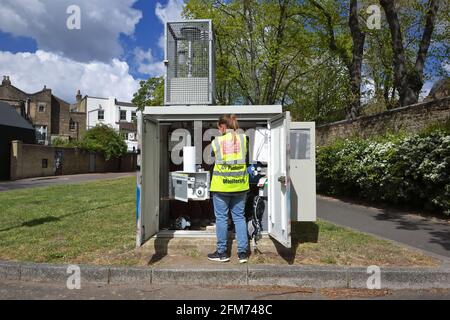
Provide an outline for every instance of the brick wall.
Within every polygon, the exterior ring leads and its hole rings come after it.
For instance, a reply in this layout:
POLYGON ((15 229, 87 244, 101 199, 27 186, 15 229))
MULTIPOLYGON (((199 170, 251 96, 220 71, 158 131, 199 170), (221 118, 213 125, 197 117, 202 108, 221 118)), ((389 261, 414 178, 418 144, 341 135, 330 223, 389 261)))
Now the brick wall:
POLYGON ((373 115, 360 117, 354 120, 346 120, 323 125, 316 128, 316 145, 323 145, 329 144, 338 138, 346 138, 354 136, 358 136, 364 138, 389 132, 393 133, 403 131, 415 133, 431 124, 439 122, 444 122, 450 119, 450 97, 429 101, 408 106, 394 109, 373 115))
POLYGON ((11 82, 4 79, 0 85, 0 101, 4 101, 16 107, 18 113, 28 118, 32 122, 33 126, 40 125, 47 126, 47 140, 50 141, 50 136, 59 136, 63 138, 70 138, 78 139, 84 131, 86 126, 86 113, 80 111, 85 110, 85 104, 80 101, 80 105, 71 105, 65 101, 53 95, 51 89, 45 88, 38 92, 32 94, 26 93, 12 85, 11 82), (69 129, 70 119, 78 122, 78 130, 72 131, 69 129), (25 103, 30 98, 29 114, 25 116, 25 103), (45 106, 43 111, 39 113, 39 106, 40 104, 45 106), (72 106, 77 106, 76 110, 73 110, 72 106))
POLYGON ((78 112, 70 112, 70 117, 76 124, 74 131, 70 130, 69 129, 69 134, 71 138, 78 139, 80 139, 83 135, 86 130, 86 113, 78 112))
POLYGON ((77 148, 65 148, 48 146, 33 144, 24 144, 20 141, 11 141, 11 160, 10 164, 11 170, 11 180, 35 177, 76 174, 98 172, 130 172, 136 170, 136 154, 128 154, 119 159, 115 159, 106 161, 103 155, 95 153, 91 153, 77 148), (57 170, 56 163, 59 154, 61 161, 61 166, 57 170))
POLYGON ((32 96, 30 104, 30 115, 33 125, 42 125, 47 126, 47 140, 53 130, 52 126, 51 117, 52 109, 51 96, 51 90, 46 89, 32 96), (39 112, 39 106, 41 103, 44 107, 43 112, 39 112))

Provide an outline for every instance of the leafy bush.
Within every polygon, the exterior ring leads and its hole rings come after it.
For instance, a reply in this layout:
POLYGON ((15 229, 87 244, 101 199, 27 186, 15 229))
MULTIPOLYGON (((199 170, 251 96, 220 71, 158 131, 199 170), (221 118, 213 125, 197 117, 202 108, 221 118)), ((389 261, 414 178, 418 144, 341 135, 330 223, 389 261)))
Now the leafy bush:
POLYGON ((435 210, 450 216, 450 133, 440 128, 433 131, 429 130, 420 134, 409 136, 403 135, 392 135, 365 140, 355 138, 338 141, 331 145, 317 148, 317 169, 318 191, 329 194, 354 196, 375 201, 380 201, 398 204, 409 204, 429 210, 435 210))
POLYGON ((52 146, 63 147, 72 147, 94 152, 99 152, 104 154, 106 160, 119 157, 123 155, 127 152, 127 146, 122 137, 111 127, 103 124, 102 124, 100 124, 86 131, 81 140, 65 140, 58 137, 52 141, 52 146))
POLYGON ((61 147, 76 147, 77 143, 77 141, 65 139, 59 138, 61 137, 57 137, 53 139, 51 144, 52 146, 61 147))
POLYGON ((102 152, 104 155, 106 160, 119 157, 123 155, 127 152, 127 146, 122 137, 111 127, 106 125, 100 124, 86 131, 82 138, 78 143, 78 146, 84 150, 102 152))

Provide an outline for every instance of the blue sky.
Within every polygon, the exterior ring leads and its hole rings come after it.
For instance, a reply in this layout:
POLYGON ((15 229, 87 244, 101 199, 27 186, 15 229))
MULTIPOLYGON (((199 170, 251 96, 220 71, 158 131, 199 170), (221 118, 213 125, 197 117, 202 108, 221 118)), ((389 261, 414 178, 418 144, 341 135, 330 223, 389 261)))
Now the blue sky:
POLYGON ((114 96, 122 100, 130 100, 138 87, 139 80, 163 74, 163 55, 162 39, 164 21, 180 19, 184 0, 0 0, 0 72, 0 76, 9 75, 13 84, 27 92, 35 92, 41 90, 44 85, 52 89, 54 94, 70 102, 74 100, 76 90, 80 89, 83 95, 100 96, 114 96), (76 5, 80 11, 80 29, 68 29, 67 20, 71 18, 73 11, 67 11, 70 5, 76 5))

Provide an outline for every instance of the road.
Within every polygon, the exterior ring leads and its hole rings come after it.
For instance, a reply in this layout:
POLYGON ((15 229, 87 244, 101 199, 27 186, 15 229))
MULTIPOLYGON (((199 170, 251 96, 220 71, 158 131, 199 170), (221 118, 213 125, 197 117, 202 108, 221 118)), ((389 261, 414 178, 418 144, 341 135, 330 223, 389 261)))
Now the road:
POLYGON ((450 300, 450 290, 439 289, 427 290, 400 290, 396 291, 384 290, 338 289, 317 289, 289 287, 247 287, 243 286, 223 287, 177 285, 138 285, 134 284, 112 285, 81 284, 80 290, 74 289, 70 290, 66 288, 65 283, 28 282, 22 281, 0 280, 0 300, 8 299, 15 300, 19 299, 40 300, 55 299, 59 300, 66 299, 100 300, 105 299, 118 300, 123 299, 142 300, 169 299, 215 300, 219 299, 232 300, 286 300, 337 299, 441 299, 450 300))
POLYGON ((335 199, 317 195, 317 212, 318 218, 340 225, 388 239, 434 254, 450 258, 450 222, 434 218, 424 217, 406 212, 402 212, 394 210, 372 208, 345 202, 335 199))
POLYGON ((14 181, 10 181, 0 182, 0 192, 3 191, 18 189, 47 186, 59 184, 67 184, 106 179, 111 179, 123 177, 128 176, 133 176, 136 174, 133 172, 120 172, 118 173, 103 173, 81 174, 72 175, 52 176, 35 178, 23 179, 14 181))

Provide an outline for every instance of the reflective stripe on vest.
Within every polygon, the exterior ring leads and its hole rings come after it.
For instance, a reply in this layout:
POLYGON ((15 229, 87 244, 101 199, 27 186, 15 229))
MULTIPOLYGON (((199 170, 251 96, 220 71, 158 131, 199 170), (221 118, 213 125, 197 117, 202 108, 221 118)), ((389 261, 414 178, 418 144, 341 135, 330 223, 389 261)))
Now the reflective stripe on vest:
POLYGON ((242 176, 246 174, 248 172, 245 170, 243 171, 234 171, 230 172, 214 171, 213 174, 219 176, 223 176, 227 177, 232 176, 242 176))

